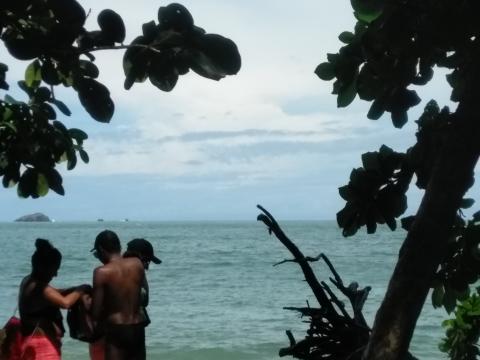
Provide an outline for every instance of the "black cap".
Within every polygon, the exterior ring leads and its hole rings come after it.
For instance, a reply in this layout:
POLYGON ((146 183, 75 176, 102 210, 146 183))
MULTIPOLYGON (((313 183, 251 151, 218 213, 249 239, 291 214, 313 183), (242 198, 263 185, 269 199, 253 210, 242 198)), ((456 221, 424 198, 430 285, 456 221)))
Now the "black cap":
POLYGON ((160 264, 161 260, 155 256, 152 244, 148 241, 142 238, 136 238, 127 243, 127 251, 137 253, 146 259, 146 260, 151 261, 156 264, 160 264))

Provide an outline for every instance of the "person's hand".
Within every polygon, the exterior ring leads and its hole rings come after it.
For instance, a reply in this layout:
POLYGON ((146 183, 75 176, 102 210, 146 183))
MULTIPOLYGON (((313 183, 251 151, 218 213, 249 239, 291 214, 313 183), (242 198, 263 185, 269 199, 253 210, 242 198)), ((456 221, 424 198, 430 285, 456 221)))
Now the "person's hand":
POLYGON ((89 311, 91 310, 92 300, 92 296, 89 294, 84 294, 81 296, 81 300, 82 300, 86 310, 89 311))

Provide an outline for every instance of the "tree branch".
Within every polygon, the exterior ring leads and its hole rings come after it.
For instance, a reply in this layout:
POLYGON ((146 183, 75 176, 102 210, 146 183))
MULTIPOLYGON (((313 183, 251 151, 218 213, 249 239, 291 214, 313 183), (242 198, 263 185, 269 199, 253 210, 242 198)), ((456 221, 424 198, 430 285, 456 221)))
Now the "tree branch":
POLYGON ((258 216, 257 220, 264 222, 268 228, 269 233, 274 234, 278 239, 293 255, 294 259, 286 259, 275 265, 287 262, 297 262, 302 270, 306 280, 320 304, 320 308, 310 307, 307 302, 307 307, 284 307, 284 309, 296 311, 309 318, 310 327, 307 331, 307 336, 299 342, 294 341, 293 336, 287 332, 290 342, 290 347, 280 349, 279 356, 285 356, 289 355, 301 359, 309 360, 322 358, 340 360, 360 360, 361 351, 366 345, 370 336, 370 329, 367 325, 361 313, 363 305, 368 294, 369 287, 362 290, 357 290, 359 284, 353 283, 346 288, 341 278, 327 257, 321 253, 316 257, 305 257, 295 244, 287 237, 272 215, 258 204, 258 208, 264 213, 258 216), (313 272, 309 263, 321 259, 325 261, 333 275, 332 282, 350 301, 353 309, 353 317, 348 313, 343 302, 338 298, 326 282, 319 282, 313 272))
MULTIPOLYGON (((308 256, 304 258, 305 261, 310 262, 315 262, 320 260, 322 254, 321 254, 316 257, 310 257, 308 256)), ((296 259, 284 259, 284 260, 274 264, 273 266, 277 266, 283 264, 283 263, 292 262, 298 263, 298 260, 296 259)))
POLYGON ((343 281, 338 273, 326 255, 320 254, 319 256, 324 260, 327 265, 334 276, 334 278, 329 278, 332 283, 350 300, 354 314, 354 319, 368 328, 368 324, 367 324, 362 312, 364 304, 366 300, 371 289, 370 285, 363 289, 357 290, 359 286, 357 282, 350 283, 348 287, 345 287, 343 281))
POLYGON ((149 50, 153 52, 161 54, 163 52, 162 51, 150 45, 137 44, 133 44, 125 45, 121 44, 123 45, 115 45, 99 46, 92 48, 83 50, 79 49, 78 49, 77 53, 86 55, 84 54, 90 53, 95 51, 112 50, 120 50, 134 48, 140 48, 149 50))
POLYGON ((260 205, 256 205, 264 214, 258 215, 257 220, 265 223, 269 230, 270 235, 273 232, 278 239, 292 254, 300 266, 304 274, 306 280, 313 292, 319 304, 327 310, 327 312, 332 313, 332 315, 337 314, 329 300, 325 292, 316 277, 302 252, 298 248, 285 234, 271 214, 260 205))

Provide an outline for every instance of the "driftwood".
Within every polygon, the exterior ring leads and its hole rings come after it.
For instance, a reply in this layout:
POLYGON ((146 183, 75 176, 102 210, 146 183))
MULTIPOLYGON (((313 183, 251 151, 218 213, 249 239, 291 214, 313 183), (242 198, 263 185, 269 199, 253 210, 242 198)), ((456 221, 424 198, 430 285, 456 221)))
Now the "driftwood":
MULTIPOLYGON (((356 281, 345 286, 340 276, 326 255, 320 254, 316 257, 305 257, 299 249, 285 234, 272 215, 261 206, 256 206, 264 213, 258 215, 257 220, 263 222, 267 227, 270 234, 274 234, 278 239, 290 252, 294 258, 281 261, 273 266, 289 262, 296 262, 301 268, 306 280, 319 304, 319 308, 311 307, 307 302, 307 307, 285 307, 284 309, 296 311, 304 317, 308 317, 310 326, 304 339, 296 341, 291 331, 286 332, 290 343, 288 347, 280 349, 279 356, 292 356, 299 359, 314 360, 318 359, 351 360, 361 360, 363 352, 368 342, 371 332, 362 312, 366 300, 371 289, 369 286, 361 289, 356 281), (333 276, 329 278, 330 282, 347 298, 350 305, 348 309, 325 281, 318 282, 309 262, 323 260, 330 270, 333 276)), ((410 353, 408 359, 415 359, 410 353)))

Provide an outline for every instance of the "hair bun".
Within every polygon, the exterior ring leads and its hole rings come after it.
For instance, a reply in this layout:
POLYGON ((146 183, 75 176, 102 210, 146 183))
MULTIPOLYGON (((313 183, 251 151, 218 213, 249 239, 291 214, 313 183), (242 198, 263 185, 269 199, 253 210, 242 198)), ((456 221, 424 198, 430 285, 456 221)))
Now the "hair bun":
POLYGON ((35 242, 35 246, 37 250, 38 251, 42 252, 44 251, 48 251, 52 249, 53 249, 53 247, 48 240, 40 238, 37 238, 35 242))

